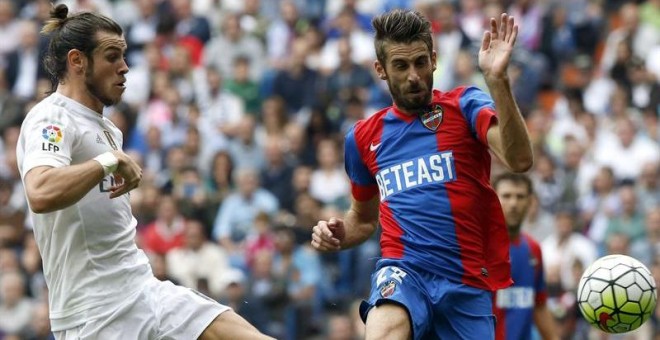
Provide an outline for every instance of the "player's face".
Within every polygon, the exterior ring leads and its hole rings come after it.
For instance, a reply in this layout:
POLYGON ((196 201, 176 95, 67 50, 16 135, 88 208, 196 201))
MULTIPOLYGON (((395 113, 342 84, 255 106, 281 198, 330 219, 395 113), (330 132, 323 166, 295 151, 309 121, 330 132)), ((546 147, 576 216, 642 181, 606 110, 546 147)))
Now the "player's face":
POLYGON ((497 188, 497 192, 503 211, 507 226, 512 231, 517 232, 525 217, 531 201, 531 197, 527 187, 524 183, 516 183, 504 180, 499 183, 497 188))
POLYGON ((398 108, 406 112, 415 113, 426 110, 432 99, 433 73, 436 67, 436 56, 435 51, 429 51, 428 46, 421 41, 416 41, 409 44, 399 43, 389 43, 386 48, 387 63, 383 66, 377 61, 375 66, 377 72, 381 78, 386 80, 394 102, 398 108))
POLYGON ((128 71, 128 67, 124 58, 127 45, 123 37, 112 33, 104 32, 97 32, 97 46, 94 50, 92 56, 92 60, 85 74, 85 82, 87 89, 91 95, 97 99, 105 106, 110 106, 119 102, 125 89, 125 84, 126 80, 125 75, 128 71))

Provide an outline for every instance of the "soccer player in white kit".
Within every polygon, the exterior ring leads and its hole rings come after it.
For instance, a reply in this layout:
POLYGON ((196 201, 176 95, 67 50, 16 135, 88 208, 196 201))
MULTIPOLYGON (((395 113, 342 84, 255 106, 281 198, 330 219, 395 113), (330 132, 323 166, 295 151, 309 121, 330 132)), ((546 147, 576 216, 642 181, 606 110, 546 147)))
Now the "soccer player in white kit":
POLYGON ((44 273, 48 284, 51 325, 57 339, 242 339, 269 339, 232 310, 190 289, 159 281, 154 277, 146 256, 134 243, 136 221, 131 212, 128 193, 140 183, 142 172, 138 165, 122 151, 122 136, 119 130, 102 115, 103 108, 118 103, 125 88, 125 75, 129 70, 124 58, 126 46, 121 27, 109 18, 94 13, 78 13, 69 17, 66 5, 57 5, 42 31, 52 35, 45 63, 52 77, 55 92, 35 106, 27 115, 22 126, 17 149, 18 162, 34 224, 34 232, 43 260, 44 273))

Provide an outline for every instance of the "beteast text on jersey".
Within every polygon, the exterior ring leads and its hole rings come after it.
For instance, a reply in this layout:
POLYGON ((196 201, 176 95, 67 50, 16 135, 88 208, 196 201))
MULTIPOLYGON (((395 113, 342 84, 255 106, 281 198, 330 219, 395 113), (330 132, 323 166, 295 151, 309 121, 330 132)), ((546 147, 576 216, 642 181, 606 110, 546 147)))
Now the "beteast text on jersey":
POLYGON ((444 183, 456 180, 453 153, 450 151, 427 155, 385 168, 380 171, 375 175, 380 194, 380 200, 384 201, 387 197, 423 184, 436 183, 444 183))

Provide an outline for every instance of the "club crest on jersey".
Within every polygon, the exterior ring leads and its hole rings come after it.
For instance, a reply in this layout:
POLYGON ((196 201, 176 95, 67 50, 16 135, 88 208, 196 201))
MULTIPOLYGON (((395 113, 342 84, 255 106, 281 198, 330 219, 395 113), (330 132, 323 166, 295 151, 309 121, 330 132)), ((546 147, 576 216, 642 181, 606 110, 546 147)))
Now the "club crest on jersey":
POLYGON ((439 104, 435 104, 429 112, 424 113, 420 115, 420 120, 424 126, 432 131, 436 131, 442 122, 444 110, 439 104))
POLYGON ((384 298, 390 297, 394 292, 396 288, 396 281, 392 280, 383 285, 380 291, 380 295, 384 298))

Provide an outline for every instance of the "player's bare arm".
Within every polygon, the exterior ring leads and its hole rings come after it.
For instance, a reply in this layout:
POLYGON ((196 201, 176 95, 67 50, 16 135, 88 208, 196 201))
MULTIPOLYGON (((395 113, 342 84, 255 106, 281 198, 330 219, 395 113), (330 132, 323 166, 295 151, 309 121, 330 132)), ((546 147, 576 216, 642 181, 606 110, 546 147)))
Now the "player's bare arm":
POLYGON ((554 322, 554 318, 549 311, 546 305, 535 306, 533 313, 534 322, 543 340, 559 340, 559 336, 556 332, 557 327, 554 322))
MULTIPOLYGON (((46 213, 66 208, 76 203, 98 184, 106 176, 103 167, 98 161, 92 160, 80 164, 57 168, 46 166, 41 166, 30 170, 25 176, 25 188, 30 207, 34 213, 46 213)), ((142 172, 139 166, 127 155, 119 151, 112 151, 118 161, 117 169, 114 174, 117 185, 110 188, 110 198, 118 197, 128 192, 138 186, 142 176, 142 172)))
POLYGON ((502 13, 499 25, 496 19, 490 18, 490 31, 485 32, 482 40, 482 44, 479 54, 479 65, 484 75, 485 80, 498 112, 498 121, 489 128, 487 135, 489 147, 495 154, 512 172, 523 172, 529 170, 533 163, 533 155, 531 143, 524 120, 515 101, 507 74, 507 70, 518 33, 518 27, 514 22, 514 18, 502 13))
POLYGON ((365 201, 359 201, 353 198, 350 208, 343 219, 332 218, 328 221, 319 221, 313 229, 311 245, 319 251, 338 251, 356 246, 364 242, 375 232, 378 222, 379 197, 375 195, 372 199, 365 201))

